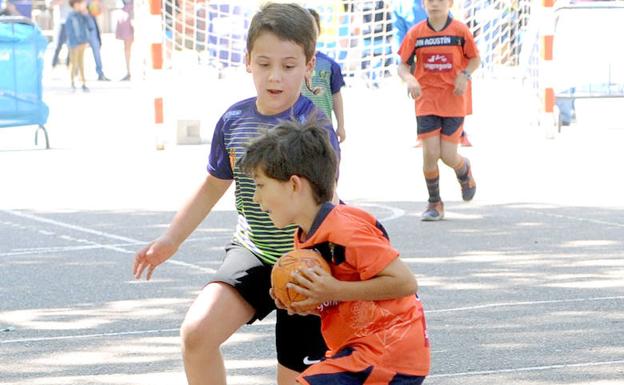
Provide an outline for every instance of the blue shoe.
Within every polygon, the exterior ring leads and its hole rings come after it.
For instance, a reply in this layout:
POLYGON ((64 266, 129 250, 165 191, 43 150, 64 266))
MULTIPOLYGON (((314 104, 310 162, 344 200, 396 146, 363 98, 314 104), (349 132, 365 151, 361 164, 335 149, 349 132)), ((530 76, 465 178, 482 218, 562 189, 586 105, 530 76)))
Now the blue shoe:
POLYGON ((436 202, 429 202, 427 208, 421 216, 421 221, 438 221, 444 219, 444 205, 442 201, 436 202))

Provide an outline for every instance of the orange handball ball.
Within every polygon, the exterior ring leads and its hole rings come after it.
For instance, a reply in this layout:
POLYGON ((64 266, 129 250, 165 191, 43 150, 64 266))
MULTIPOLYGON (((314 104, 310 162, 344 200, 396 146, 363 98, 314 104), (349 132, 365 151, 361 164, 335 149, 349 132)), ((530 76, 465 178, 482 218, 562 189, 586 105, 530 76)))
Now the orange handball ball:
MULTIPOLYGON (((308 249, 296 249, 281 256, 272 268, 271 279, 271 284, 274 296, 281 301, 284 305, 289 306, 293 302, 304 301, 307 297, 294 289, 285 287, 290 282, 295 283, 292 273, 298 271, 318 266, 327 272, 331 273, 330 267, 326 260, 318 252, 308 249)), ((320 304, 315 304, 300 310, 304 311, 312 311, 320 304)))

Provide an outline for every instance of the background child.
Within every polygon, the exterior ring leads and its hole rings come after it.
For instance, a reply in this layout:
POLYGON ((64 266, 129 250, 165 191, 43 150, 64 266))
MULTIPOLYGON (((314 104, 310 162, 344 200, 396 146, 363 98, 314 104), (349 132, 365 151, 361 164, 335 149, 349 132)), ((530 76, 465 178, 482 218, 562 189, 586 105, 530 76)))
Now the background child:
POLYGON ((101 55, 101 50, 102 42, 100 29, 96 17, 101 14, 101 7, 100 0, 89 0, 87 4, 87 17, 89 24, 89 29, 90 31, 88 44, 91 48, 99 81, 111 81, 104 75, 101 55))
MULTIPOLYGON (((56 46, 54 51, 52 63, 52 68, 59 64, 59 56, 63 46, 67 43, 67 39, 66 22, 67 17, 72 10, 71 6, 69 4, 68 0, 54 0, 50 3, 52 7, 58 7, 59 11, 59 18, 58 22, 59 26, 58 33, 56 40, 56 46)), ((65 60, 65 64, 69 66, 69 54, 65 60)))
POLYGON ((463 128, 464 117, 470 110, 470 76, 478 68, 480 61, 474 39, 466 25, 450 17, 449 12, 453 0, 423 0, 428 18, 410 29, 399 50, 401 61, 398 70, 399 75, 407 84, 409 94, 415 101, 418 136, 423 144, 423 170, 429 195, 428 206, 422 216, 423 221, 435 221, 444 218, 444 207, 440 196, 438 160, 442 159, 444 163, 454 169, 461 186, 463 200, 468 201, 473 199, 476 191, 476 184, 473 177, 469 160, 459 155, 457 150, 463 128), (415 73, 410 73, 410 66, 415 62, 415 73))
MULTIPOLYGON (((314 66, 316 33, 313 20, 306 9, 294 4, 267 4, 253 17, 248 31, 246 61, 247 71, 251 73, 258 96, 237 102, 224 113, 215 128, 208 163, 208 175, 192 198, 176 215, 165 233, 136 254, 133 269, 136 278, 140 278, 144 272, 149 280, 155 268, 173 255, 181 244, 201 222, 234 181, 238 222, 231 244, 227 246, 224 262, 190 307, 181 328, 183 358, 189 384, 221 385, 226 383, 224 364, 219 347, 242 325, 263 318, 276 308, 269 294, 271 267, 280 255, 293 249, 294 226, 278 229, 272 223, 268 215, 252 200, 256 189, 252 179, 241 172, 235 161, 245 153, 245 144, 259 135, 261 129, 291 118, 304 122, 311 115, 322 115, 310 100, 302 96, 300 92, 305 77, 310 75, 314 66)), ((276 331, 276 345, 278 362, 277 381, 281 385, 293 385, 297 374, 309 366, 310 360, 321 358, 326 349, 320 331, 320 320, 313 316, 290 316, 281 309, 277 314, 276 331)), ((339 152, 338 140, 328 120, 325 129, 330 137, 335 153, 339 152)))
MULTIPOLYGON (((316 92, 312 92, 306 85, 302 89, 302 94, 312 100, 318 108, 322 110, 330 120, 332 117, 332 110, 335 116, 337 126, 336 133, 341 143, 346 139, 346 134, 344 126, 344 115, 342 94, 340 90, 345 84, 341 71, 340 65, 322 52, 316 51, 316 62, 314 70, 311 77, 310 88, 316 92)), ((315 21, 317 29, 317 36, 321 35, 320 15, 313 9, 308 9, 315 21)))
POLYGON ((288 311, 296 313, 301 306, 319 303, 323 335, 329 349, 325 358, 302 373, 297 379, 301 384, 421 384, 429 370, 430 360, 423 309, 416 295, 417 283, 409 268, 399 259, 399 253, 390 245, 385 229, 373 216, 359 209, 343 205, 335 206, 329 202, 333 194, 333 181, 337 163, 325 132, 312 123, 302 124, 293 121, 283 123, 252 143, 239 163, 242 170, 252 175, 257 186, 254 199, 269 215, 275 226, 282 227, 293 223, 299 226, 295 236, 296 248, 317 249, 331 265, 331 275, 318 267, 294 273, 298 285, 291 286, 309 298, 292 304, 288 311))
POLYGON ((134 15, 134 9, 133 0, 122 0, 123 7, 122 8, 122 16, 118 21, 115 30, 115 35, 118 40, 122 40, 124 43, 124 53, 127 75, 120 80, 127 81, 131 80, 131 56, 132 46, 134 39, 134 29, 133 25, 134 15))
POLYGON ((71 87, 75 89, 74 77, 79 73, 83 91, 87 92, 89 91, 86 86, 86 82, 84 74, 84 52, 87 46, 90 32, 85 0, 70 0, 69 3, 72 10, 69 14, 65 23, 70 60, 70 71, 71 87))

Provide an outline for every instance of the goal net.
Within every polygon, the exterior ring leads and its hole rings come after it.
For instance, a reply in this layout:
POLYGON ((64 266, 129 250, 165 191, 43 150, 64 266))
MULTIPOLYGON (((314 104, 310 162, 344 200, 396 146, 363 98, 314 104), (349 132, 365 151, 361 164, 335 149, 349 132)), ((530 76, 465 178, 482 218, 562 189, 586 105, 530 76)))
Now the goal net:
MULTIPOLYGON (((372 84, 393 73, 397 58, 396 54, 400 33, 399 23, 410 25, 423 19, 424 15, 420 1, 311 0, 298 2, 306 7, 313 8, 320 14, 322 32, 318 41, 318 49, 331 57, 341 65, 344 76, 353 81, 364 80, 372 84)), ((165 56, 170 66, 175 65, 177 57, 195 55, 198 63, 209 65, 219 70, 242 66, 244 62, 246 32, 252 17, 261 3, 257 1, 206 0, 163 0, 165 56)), ((518 66, 531 15, 531 0, 467 0, 456 2, 452 10, 453 16, 467 24, 473 33, 481 53, 485 72, 491 72, 501 66, 518 66)))

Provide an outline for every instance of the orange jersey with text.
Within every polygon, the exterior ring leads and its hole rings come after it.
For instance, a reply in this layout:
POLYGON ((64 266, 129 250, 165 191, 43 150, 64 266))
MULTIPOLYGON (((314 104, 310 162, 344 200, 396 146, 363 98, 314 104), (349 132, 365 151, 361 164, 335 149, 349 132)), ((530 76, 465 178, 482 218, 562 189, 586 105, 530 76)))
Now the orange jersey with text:
MULTIPOLYGON (((397 374, 417 376, 427 376, 431 362, 423 308, 416 294, 396 299, 372 301, 348 301, 321 304, 322 333, 328 347, 325 361, 313 366, 303 373, 303 377, 322 371, 359 371, 364 366, 383 377, 391 378, 397 374)), ((375 277, 400 255, 391 245, 384 229, 373 216, 362 210, 344 205, 335 206, 327 202, 322 207, 305 241, 301 240, 302 230, 298 230, 295 236, 295 248, 317 249, 330 264, 332 276, 341 281, 363 281, 375 277)))
POLYGON ((402 42, 398 52, 403 63, 410 65, 415 62, 414 76, 421 85, 421 96, 415 100, 416 116, 433 115, 445 117, 464 117, 472 112, 471 84, 470 80, 463 95, 454 95, 455 81, 460 72, 466 68, 469 60, 479 55, 473 36, 466 25, 449 17, 446 26, 440 31, 435 31, 426 19, 410 29, 402 42))

